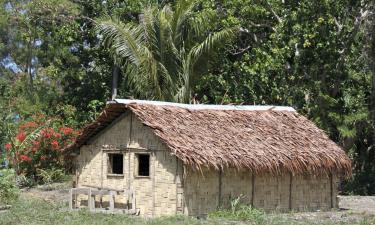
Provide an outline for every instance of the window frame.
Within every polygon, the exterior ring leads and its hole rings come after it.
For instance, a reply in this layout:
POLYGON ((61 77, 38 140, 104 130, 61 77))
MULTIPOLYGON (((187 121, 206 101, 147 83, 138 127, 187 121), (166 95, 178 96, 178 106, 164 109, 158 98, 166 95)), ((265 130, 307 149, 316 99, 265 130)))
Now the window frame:
POLYGON ((108 151, 107 153, 106 151, 107 168, 107 173, 106 171, 108 177, 124 177, 125 173, 125 153, 121 151, 108 151), (111 155, 122 155, 122 172, 121 174, 113 173, 113 168, 111 162, 111 155), (111 171, 110 169, 111 167, 111 171))
POLYGON ((134 177, 137 178, 142 178, 151 179, 151 156, 152 156, 150 152, 135 152, 134 155, 134 177), (149 171, 148 176, 139 175, 139 156, 142 155, 148 155, 148 163, 149 167, 148 169, 149 171))

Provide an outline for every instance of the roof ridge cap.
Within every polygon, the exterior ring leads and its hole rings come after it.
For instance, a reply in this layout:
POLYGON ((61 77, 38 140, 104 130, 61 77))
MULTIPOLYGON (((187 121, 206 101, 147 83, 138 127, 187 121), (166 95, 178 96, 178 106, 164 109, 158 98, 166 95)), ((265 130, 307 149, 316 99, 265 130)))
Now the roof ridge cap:
POLYGON ((115 100, 108 101, 107 104, 126 104, 124 105, 133 104, 163 106, 167 106, 178 107, 187 109, 192 110, 234 110, 261 111, 265 111, 269 110, 274 111, 289 111, 293 112, 297 111, 292 107, 286 106, 260 105, 224 105, 202 104, 189 104, 169 102, 157 101, 144 100, 122 99, 113 99, 115 100))

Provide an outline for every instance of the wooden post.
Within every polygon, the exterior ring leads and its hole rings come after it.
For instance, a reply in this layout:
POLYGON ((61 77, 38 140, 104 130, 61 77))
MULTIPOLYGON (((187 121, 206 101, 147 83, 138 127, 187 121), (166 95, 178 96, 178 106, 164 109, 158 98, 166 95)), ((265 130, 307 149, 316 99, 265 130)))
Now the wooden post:
POLYGON ((135 192, 131 189, 132 204, 132 208, 135 212, 136 208, 136 197, 135 192))
POLYGON ((222 170, 220 167, 219 171, 218 176, 219 174, 218 183, 218 207, 220 208, 222 205, 222 170))
POLYGON ((115 198, 114 193, 114 191, 110 191, 109 194, 109 209, 111 212, 114 211, 114 196, 115 198))
MULTIPOLYGON (((89 188, 88 195, 88 203, 89 211, 93 211, 95 208, 94 206, 93 208, 92 199, 92 190, 93 189, 89 188)), ((95 205, 95 202, 94 203, 95 205)))
POLYGON ((254 201, 255 195, 254 197, 255 193, 255 175, 253 171, 252 176, 252 182, 251 186, 252 184, 252 188, 251 192, 252 190, 251 201, 251 206, 254 207, 254 201))
MULTIPOLYGON (((153 218, 155 216, 155 212, 156 194, 156 182, 155 177, 156 172, 155 174, 156 166, 156 155, 155 151, 152 151, 151 155, 151 159, 150 160, 152 164, 151 164, 149 169, 153 168, 152 169, 152 174, 150 174, 152 178, 152 214, 153 218)), ((177 190, 176 191, 177 193, 177 190)), ((177 201, 177 198, 176 199, 177 201)))
POLYGON ((103 204, 102 199, 103 195, 101 194, 99 194, 99 208, 103 208, 103 204))
MULTIPOLYGON (((104 154, 102 147, 100 150, 101 152, 101 188, 103 188, 104 176, 104 156, 108 157, 108 154, 104 154)), ((108 171, 108 165, 109 165, 107 161, 107 173, 108 171)))
POLYGON ((70 210, 73 210, 73 189, 70 189, 69 194, 70 195, 69 198, 69 206, 70 210))
POLYGON ((334 208, 333 199, 333 178, 332 173, 329 174, 330 182, 330 194, 331 200, 330 198, 331 202, 330 200, 331 205, 331 209, 334 208))
POLYGON ((293 176, 291 172, 290 174, 290 178, 289 191, 289 210, 292 210, 292 182, 293 178, 292 180, 293 176))

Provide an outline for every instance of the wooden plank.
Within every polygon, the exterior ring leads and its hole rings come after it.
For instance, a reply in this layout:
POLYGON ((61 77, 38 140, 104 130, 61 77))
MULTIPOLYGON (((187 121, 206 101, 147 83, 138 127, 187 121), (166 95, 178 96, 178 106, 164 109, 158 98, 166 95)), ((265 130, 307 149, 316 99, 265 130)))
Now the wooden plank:
MULTIPOLYGON (((156 193, 157 194, 155 190, 156 190, 156 183, 155 179, 156 173, 155 174, 156 168, 156 156, 155 152, 153 152, 151 153, 151 157, 152 167, 151 165, 152 171, 152 215, 154 218, 155 214, 156 195, 155 197, 156 193)), ((177 204, 176 205, 177 207, 177 204)))
POLYGON ((73 194, 88 194, 89 190, 89 188, 73 188, 71 189, 72 193, 73 194))
POLYGON ((292 188, 293 177, 292 173, 290 173, 290 177, 289 188, 289 210, 292 210, 292 188))
POLYGON ((120 189, 105 187, 107 186, 101 187, 93 185, 82 185, 82 186, 91 188, 95 188, 99 190, 107 190, 120 192, 124 192, 124 189, 120 189))
MULTIPOLYGON (((94 208, 93 205, 92 202, 93 204, 92 197, 92 191, 90 187, 88 195, 88 202, 89 210, 91 211, 95 210, 95 206, 94 204, 94 208)), ((95 204, 95 202, 93 203, 95 204)))
POLYGON ((114 192, 112 191, 110 191, 109 196, 110 194, 109 203, 109 210, 113 212, 114 208, 114 203, 115 203, 114 199, 115 195, 114 197, 114 192))
POLYGON ((219 175, 218 180, 218 207, 220 208, 222 205, 222 170, 220 167, 218 174, 219 175))
POLYGON ((113 192, 112 190, 92 190, 91 193, 93 195, 110 195, 112 191, 113 192))
POLYGON ((333 194, 333 177, 332 173, 329 174, 330 182, 330 198, 331 196, 330 202, 331 208, 334 208, 333 197, 334 197, 333 194))
POLYGON ((73 193, 72 189, 70 189, 69 194, 69 207, 71 211, 73 208, 73 193))
POLYGON ((131 199, 131 205, 133 206, 130 208, 135 210, 136 208, 136 197, 135 192, 131 189, 125 191, 125 195, 128 200, 131 199))
POLYGON ((252 176, 252 188, 251 193, 252 191, 251 198, 251 206, 254 207, 255 190, 255 175, 253 171, 252 176))

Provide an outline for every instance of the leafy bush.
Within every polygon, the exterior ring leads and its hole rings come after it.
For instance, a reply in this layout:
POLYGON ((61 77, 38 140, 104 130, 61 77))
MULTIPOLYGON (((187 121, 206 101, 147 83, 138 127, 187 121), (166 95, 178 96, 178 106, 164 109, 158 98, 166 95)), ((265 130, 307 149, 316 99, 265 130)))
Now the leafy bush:
POLYGON ((223 218, 235 220, 253 221, 257 223, 258 224, 262 224, 264 223, 266 219, 266 215, 264 211, 259 210, 247 205, 241 204, 241 200, 242 196, 239 197, 232 200, 230 205, 230 209, 220 209, 210 214, 209 217, 214 218, 223 218))
POLYGON ((19 194, 19 190, 16 184, 15 178, 15 174, 14 170, 8 169, 0 169, 0 203, 4 203, 7 204, 12 201, 17 199, 19 194))
POLYGON ((38 175, 41 179, 41 181, 45 184, 50 184, 54 182, 59 182, 64 180, 65 174, 63 170, 61 169, 52 168, 50 169, 45 169, 47 170, 39 169, 37 170, 38 174, 38 175))
MULTIPOLYGON (((29 120, 20 122, 18 126, 17 133, 11 138, 8 143, 4 145, 7 157, 10 161, 11 165, 16 171, 18 175, 24 174, 28 178, 32 178, 36 181, 46 179, 45 173, 37 171, 41 169, 46 172, 46 170, 62 169, 69 160, 64 160, 62 150, 67 146, 72 143, 78 132, 73 129, 65 126, 59 118, 48 118, 42 114, 37 114, 32 117, 29 120)), ((55 178, 57 175, 55 170, 55 178)))
POLYGON ((31 187, 35 185, 36 185, 35 177, 33 176, 28 177, 23 174, 21 174, 16 177, 16 182, 17 186, 22 188, 23 187, 31 187))

